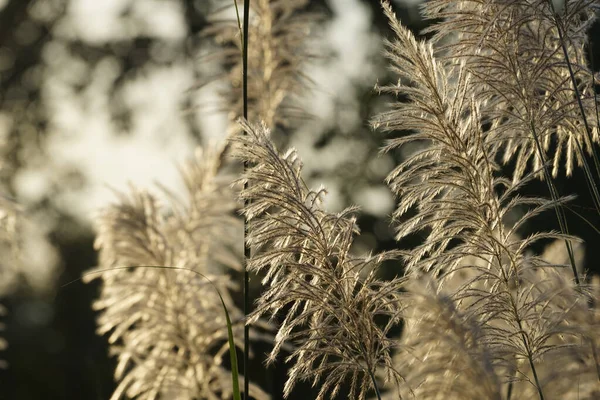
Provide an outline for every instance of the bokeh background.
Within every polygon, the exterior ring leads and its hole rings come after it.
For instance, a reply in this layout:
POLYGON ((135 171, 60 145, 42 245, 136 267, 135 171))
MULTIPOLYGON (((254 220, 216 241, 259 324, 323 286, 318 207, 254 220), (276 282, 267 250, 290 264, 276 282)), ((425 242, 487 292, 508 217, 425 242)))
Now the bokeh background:
MULTIPOLYGON (((23 214, 19 271, 0 271, 1 303, 7 309, 2 322, 9 347, 0 353, 9 366, 0 372, 0 399, 108 399, 115 386, 112 378, 115 360, 108 356, 106 339, 95 334, 95 315, 90 305, 98 293, 98 283, 85 284, 76 279, 96 265, 93 220, 99 209, 116 199, 114 191, 126 191, 129 184, 149 188, 158 182, 175 191, 181 190, 177 166, 191 156, 196 146, 224 138, 228 119, 218 108, 218 86, 204 84, 207 76, 215 75, 214 66, 206 61, 214 46, 203 35, 211 11, 229 1, 189 0, 0 0, 0 135, 1 145, 0 194, 2 201, 19 203, 23 214)), ((355 203, 363 209, 359 219, 362 234, 356 244, 356 252, 397 248, 388 219, 395 202, 382 180, 402 156, 402 152, 380 156, 377 151, 386 138, 370 129, 368 119, 383 109, 388 98, 378 96, 373 87, 391 80, 382 55, 383 39, 391 34, 377 0, 311 0, 306 9, 326 16, 312 34, 316 48, 322 56, 307 66, 306 73, 314 82, 300 102, 310 116, 278 141, 297 148, 304 161, 306 178, 310 185, 328 187, 327 208, 336 211, 355 203)), ((573 207, 596 227, 600 225, 591 208, 583 176, 558 179, 559 192, 579 194, 573 207)), ((586 268, 597 272, 598 234, 587 224, 571 214, 571 232, 586 239, 586 268)), ((405 0, 393 4, 402 21, 417 33, 426 26, 419 13, 420 0, 405 0)), ((259 376, 262 387, 280 394, 286 370, 282 362, 259 376)), ((546 214, 525 229, 531 231, 558 228, 552 216, 546 214)), ((600 54, 600 27, 594 26, 591 32, 596 55, 600 54)), ((296 389, 298 399, 315 398, 308 387, 296 389)), ((532 184, 530 192, 547 196, 545 183, 532 184)), ((403 272, 396 266, 388 265, 382 275, 389 277, 403 272)), ((263 370, 259 360, 254 369, 263 370)))

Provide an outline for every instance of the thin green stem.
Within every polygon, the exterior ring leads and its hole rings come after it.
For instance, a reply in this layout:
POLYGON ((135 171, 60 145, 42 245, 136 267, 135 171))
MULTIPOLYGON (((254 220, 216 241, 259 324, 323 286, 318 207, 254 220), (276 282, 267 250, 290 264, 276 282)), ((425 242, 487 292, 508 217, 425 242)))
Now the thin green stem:
POLYGON ((544 400, 544 396, 537 372, 537 370, 534 363, 533 358, 527 338, 523 330, 522 325, 520 320, 518 320, 519 328, 521 331, 521 335, 523 340, 527 347, 527 356, 529 363, 534 379, 536 387, 540 400, 544 400))
POLYGON ((240 35, 240 43, 242 50, 244 46, 244 37, 241 19, 240 16, 237 0, 234 0, 234 3, 236 15, 236 19, 238 24, 238 28, 240 35))
POLYGON ((373 384, 374 389, 378 400, 381 400, 381 394, 373 372, 372 372, 370 368, 369 371, 368 371, 373 384))
POLYGON ((511 380, 508 384, 507 395, 507 400, 511 400, 513 388, 513 383, 511 380))
POLYGON ((600 111, 598 105, 597 92, 596 88, 595 71, 594 58, 593 45, 589 44, 589 49, 590 67, 592 74, 592 85, 594 96, 594 100, 596 119, 596 126, 600 131, 600 111))
MULTIPOLYGON (((250 0, 244 0, 242 46, 242 85, 243 107, 243 118, 247 121, 248 115, 248 47, 249 25, 250 0)), ((252 257, 250 247, 247 241, 248 233, 248 222, 244 218, 244 266, 243 270, 244 286, 244 313, 246 317, 249 315, 251 306, 249 288, 248 260, 252 257)), ((249 373, 249 366, 250 326, 246 323, 244 326, 244 347, 243 362, 244 384, 244 399, 249 399, 249 384, 250 380, 249 373)), ((247 197, 244 202, 244 207, 247 209, 250 205, 250 201, 247 197)), ((244 162, 244 175, 249 167, 247 159, 244 162)), ((247 180, 244 184, 244 190, 249 189, 247 180)), ((247 131, 243 133, 247 136, 247 131)))

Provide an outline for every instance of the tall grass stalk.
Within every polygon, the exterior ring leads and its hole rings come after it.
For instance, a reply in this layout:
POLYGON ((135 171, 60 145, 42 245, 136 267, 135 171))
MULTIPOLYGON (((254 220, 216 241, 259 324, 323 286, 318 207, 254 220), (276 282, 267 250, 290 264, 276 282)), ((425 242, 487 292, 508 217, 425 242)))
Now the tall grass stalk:
MULTIPOLYGON (((249 29, 250 0, 244 0, 242 47, 242 85, 243 107, 243 118, 248 119, 248 51, 249 29)), ((251 256, 251 251, 250 246, 247 242, 248 225, 246 220, 244 220, 244 269, 243 273, 244 297, 244 313, 247 318, 251 310, 251 302, 248 267, 248 261, 251 256)), ((250 379, 249 374, 250 325, 246 322, 244 326, 244 375, 246 378, 244 381, 244 397, 248 398, 249 391, 248 387, 250 379)), ((244 161, 243 167, 245 174, 249 166, 247 161, 244 161)), ((250 199, 244 201, 244 208, 250 207, 250 199)), ((245 183, 243 188, 247 189, 247 184, 245 183)))

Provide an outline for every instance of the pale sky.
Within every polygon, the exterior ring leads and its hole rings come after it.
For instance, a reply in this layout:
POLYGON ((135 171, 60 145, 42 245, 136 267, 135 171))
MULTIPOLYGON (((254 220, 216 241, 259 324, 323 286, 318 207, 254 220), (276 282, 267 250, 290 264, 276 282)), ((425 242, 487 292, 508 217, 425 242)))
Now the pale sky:
MULTIPOLYGON (((191 64, 177 63, 172 66, 149 69, 127 85, 125 92, 125 102, 138 111, 134 116, 133 131, 121 136, 111 121, 108 109, 108 89, 121 72, 119 65, 108 58, 92 69, 69 53, 60 43, 54 43, 48 51, 49 76, 45 79, 44 88, 52 108, 49 148, 52 159, 50 165, 33 162, 17 176, 18 196, 26 202, 34 202, 61 178, 56 171, 69 166, 78 167, 83 173, 88 183, 82 189, 65 193, 55 200, 61 208, 89 223, 98 209, 115 199, 107 186, 127 192, 129 181, 147 189, 158 181, 175 190, 181 189, 177 166, 193 154, 194 143, 186 126, 180 105, 185 91, 194 86, 191 64), (76 95, 70 88, 72 83, 89 82, 83 95, 76 95)), ((325 37, 339 56, 328 65, 311 69, 309 73, 323 89, 312 93, 306 104, 311 112, 326 121, 333 111, 336 100, 342 99, 356 81, 369 85, 376 81, 376 72, 371 62, 376 52, 381 51, 380 40, 371 30, 369 10, 359 0, 329 0, 336 17, 323 29, 325 37)), ((75 37, 93 43, 100 43, 124 36, 134 36, 141 33, 174 41, 184 40, 186 36, 182 14, 176 2, 152 0, 72 0, 67 15, 56 30, 61 37, 75 37), (134 25, 126 21, 119 15, 129 3, 133 4, 134 25)), ((314 152, 306 138, 322 133, 312 125, 294 135, 305 140, 291 143, 299 149, 309 172, 312 165, 331 170, 352 155, 352 151, 314 152)), ((320 182, 327 185, 331 194, 327 200, 332 209, 341 209, 335 180, 320 182)), ((211 114, 209 124, 217 127, 209 131, 213 139, 224 128, 223 116, 211 114)), ((360 151, 360 143, 347 143, 341 138, 340 144, 360 151)), ((347 124, 361 123, 349 111, 347 124)), ((393 205, 389 196, 383 200, 385 212, 393 205)), ((212 99, 208 93, 199 93, 202 103, 212 99)))
MULTIPOLYGON (((186 91, 195 86, 192 61, 176 61, 167 66, 157 66, 140 71, 123 89, 123 103, 135 111, 130 132, 119 132, 110 115, 109 90, 122 71, 118 62, 108 57, 93 67, 68 49, 60 39, 76 39, 93 44, 103 44, 117 38, 134 37, 141 34, 174 42, 184 41, 187 36, 182 11, 176 2, 155 0, 71 0, 67 15, 56 27, 57 40, 44 49, 45 74, 42 79, 42 96, 49 109, 48 159, 25 158, 28 163, 15 178, 18 201, 25 205, 34 204, 56 187, 63 187, 59 196, 52 195, 52 201, 64 212, 90 225, 101 208, 116 200, 113 190, 128 192, 130 183, 160 195, 154 183, 159 182, 176 193, 184 192, 177 167, 193 155, 195 143, 185 123, 185 111, 180 108, 186 91), (80 171, 83 176, 81 187, 64 190, 64 176, 70 170, 80 171), (132 19, 126 20, 120 15, 127 5, 132 5, 132 19), (78 86, 86 88, 80 92, 73 90, 78 86)), ((294 136, 291 145, 295 146, 304 162, 306 175, 319 168, 322 172, 320 180, 308 182, 313 187, 326 186, 329 192, 325 206, 333 212, 344 207, 338 180, 326 176, 348 161, 353 161, 366 150, 360 141, 339 137, 330 145, 318 150, 313 149, 312 142, 331 126, 330 118, 334 111, 343 114, 341 132, 351 130, 359 122, 356 111, 358 106, 351 91, 355 84, 370 86, 375 84, 378 74, 374 62, 381 49, 381 39, 371 31, 369 9, 358 0, 328 0, 335 17, 327 24, 318 26, 325 39, 314 44, 328 46, 336 56, 328 64, 312 67, 306 72, 316 81, 318 90, 312 91, 305 103, 308 111, 316 116, 318 123, 302 126, 294 136)), ((34 286, 41 286, 56 274, 51 266, 58 262, 56 253, 44 238, 58 221, 52 221, 50 215, 31 216, 25 244, 30 281, 34 286)), ((393 196, 382 183, 378 186, 360 188, 352 200, 367 212, 381 216, 390 212, 394 204, 393 196)), ((197 116, 211 139, 223 139, 226 127, 226 118, 210 110, 197 116)), ((197 104, 209 104, 215 99, 209 90, 195 93, 197 104)), ((0 114, 0 136, 8 131, 12 123, 9 116, 0 114)), ((385 158, 374 162, 367 168, 392 169, 385 158)))

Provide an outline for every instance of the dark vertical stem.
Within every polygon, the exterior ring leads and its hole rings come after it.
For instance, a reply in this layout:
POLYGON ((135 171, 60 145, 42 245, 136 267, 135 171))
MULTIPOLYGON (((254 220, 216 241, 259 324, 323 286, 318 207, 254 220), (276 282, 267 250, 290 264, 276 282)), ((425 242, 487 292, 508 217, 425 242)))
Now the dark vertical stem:
MULTIPOLYGON (((243 118, 247 120, 248 116, 248 46, 249 24, 250 0, 244 0, 243 23, 242 65, 243 118)), ((244 221, 244 269, 243 273, 244 281, 244 313, 247 318, 250 311, 249 276, 247 266, 250 255, 250 247, 246 240, 248 232, 248 224, 246 218, 244 221)), ((249 349, 250 339, 249 326, 246 322, 244 325, 244 346, 243 363, 244 385, 244 399, 249 399, 249 384, 250 380, 249 373, 249 349)), ((244 207, 247 208, 251 202, 247 197, 244 202, 244 207)), ((244 160, 244 173, 246 173, 248 166, 248 161, 244 160)), ((248 182, 244 182, 244 189, 248 189, 248 182)), ((248 133, 244 132, 245 136, 248 133)))
POLYGON ((374 374, 374 366, 372 366, 369 360, 368 353, 364 343, 360 343, 361 350, 363 351, 363 355, 366 363, 367 365, 367 371, 372 382, 373 388, 375 390, 376 396, 378 400, 381 400, 381 393, 374 374))
MULTIPOLYGON (((566 39, 563 30, 562 20, 556 10, 551 0, 549 3, 554 15, 555 25, 556 25, 563 54, 568 68, 569 74, 579 108, 582 116, 582 120, 590 147, 592 158, 594 162, 595 170, 598 178, 600 178, 600 161, 592 139, 592 132, 589 126, 574 72, 570 60, 567 49, 566 39)), ((575 141, 582 160, 586 178, 588 183, 597 212, 600 213, 600 194, 590 167, 588 165, 585 154, 578 141, 575 141)), ((594 341, 590 340, 591 349, 596 368, 597 377, 600 382, 600 365, 596 347, 594 341)), ((591 73, 595 103, 596 117, 598 119, 598 105, 596 99, 595 74, 593 67, 593 53, 591 58, 592 68, 591 73)), ((565 13, 566 15, 567 0, 565 0, 565 13)), ((590 43, 590 50, 593 46, 590 43)))
POLYGON ((370 368, 369 368, 368 372, 372 382, 374 390, 375 390, 376 396, 378 400, 381 400, 381 394, 375 377, 374 374, 370 368))
POLYGON ((597 92, 596 88, 595 71, 594 58, 595 56, 593 50, 593 43, 589 43, 589 54, 591 66, 592 84, 594 96, 595 111, 596 117, 596 124, 599 130, 600 130, 600 113, 598 105, 597 92))
MULTIPOLYGON (((553 182, 547 163, 545 153, 538 137, 536 129, 533 123, 530 123, 530 131, 533 137, 536 146, 537 152, 541 162, 544 174, 552 199, 554 203, 554 207, 559 224, 562 235, 569 235, 567 220, 562 207, 559 203, 560 198, 557 190, 553 182)), ((575 281, 578 287, 581 285, 579 276, 577 270, 573 249, 569 240, 565 238, 564 242, 566 247, 575 281)))
POLYGON ((513 388, 513 383, 511 380, 508 384, 507 395, 506 399, 509 400, 511 400, 513 388))
POLYGON ((533 359, 533 355, 530 348, 527 337, 523 331, 521 322, 519 319, 519 329, 521 330, 521 334, 523 341, 527 347, 527 353, 529 364, 533 374, 536 388, 537 389, 540 400, 544 400, 545 399, 542 388, 533 359))
MULTIPOLYGON (((587 139, 590 145, 591 154, 593 159, 596 173, 600 178, 600 159, 595 149, 591 130, 589 126, 574 72, 570 60, 567 49, 561 19, 556 10, 551 0, 549 3, 554 15, 554 21, 558 31, 559 39, 575 95, 582 117, 587 139)), ((576 145, 581 157, 585 174, 588 181, 588 186, 591 192, 596 209, 600 214, 600 193, 595 183, 591 169, 586 159, 585 153, 579 142, 576 140, 576 145)), ((566 1, 565 6, 566 9, 566 1)), ((592 75, 593 78, 593 70, 592 75)))

